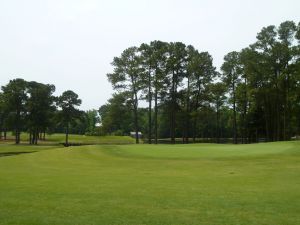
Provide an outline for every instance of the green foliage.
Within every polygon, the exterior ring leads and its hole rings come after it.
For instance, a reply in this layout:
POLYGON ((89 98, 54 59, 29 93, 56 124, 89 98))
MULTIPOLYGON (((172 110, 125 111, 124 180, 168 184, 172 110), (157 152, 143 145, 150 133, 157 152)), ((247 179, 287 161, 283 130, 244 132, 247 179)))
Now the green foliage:
POLYGON ((27 114, 26 119, 26 123, 29 131, 32 135, 30 142, 32 145, 33 143, 37 144, 38 136, 41 131, 46 132, 47 127, 51 126, 51 120, 56 109, 54 102, 55 99, 53 95, 55 89, 54 85, 45 85, 40 83, 34 82, 29 82, 27 91, 28 99, 26 102, 26 108, 27 114))
POLYGON ((223 64, 220 69, 222 73, 217 72, 213 64, 212 56, 207 52, 198 51, 191 45, 186 45, 181 42, 170 42, 154 41, 125 49, 119 57, 115 57, 112 62, 113 72, 106 75, 116 91, 108 103, 99 108, 100 119, 96 110, 91 110, 84 112, 77 109, 81 102, 77 94, 71 91, 65 91, 61 97, 53 97, 54 86, 17 79, 11 81, 1 88, 0 97, 0 138, 4 137, 7 130, 14 131, 16 138, 16 143, 20 143, 20 133, 26 131, 31 133, 32 137, 30 143, 36 143, 41 137, 41 133, 59 133, 66 132, 66 140, 69 133, 93 135, 118 134, 127 135, 134 130, 136 134, 136 143, 140 142, 138 134, 140 130, 150 143, 157 143, 159 138, 169 137, 174 144, 179 137, 186 144, 192 136, 194 142, 199 138, 232 138, 235 143, 257 142, 262 139, 269 141, 289 140, 292 136, 299 135, 300 131, 300 44, 300 25, 292 21, 286 21, 277 26, 271 25, 263 28, 257 35, 255 42, 240 51, 233 51, 225 55, 223 64), (148 103, 147 108, 139 107, 141 100, 148 103), (59 106, 59 110, 53 105, 54 101, 59 106))
POLYGON ((165 43, 157 41, 142 45, 138 48, 134 48, 139 56, 135 66, 144 69, 135 73, 139 78, 141 89, 135 92, 135 97, 148 100, 148 120, 142 119, 138 128, 148 134, 149 144, 152 138, 152 128, 154 124, 155 136, 156 141, 159 133, 163 137, 170 137, 173 144, 176 137, 181 137, 186 144, 191 136, 196 141, 196 137, 204 136, 233 138, 234 143, 258 142, 261 138, 271 141, 288 140, 300 132, 299 101, 300 59, 299 34, 299 27, 292 21, 285 21, 277 27, 273 25, 265 27, 258 33, 256 42, 239 52, 235 51, 226 54, 221 69, 222 74, 218 73, 212 63, 212 58, 209 53, 196 50, 193 46, 178 42, 165 43), (216 123, 206 122, 212 119, 211 114, 216 115, 216 123), (214 85, 217 81, 221 81, 218 87, 214 85), (157 75, 163 75, 158 77, 158 83, 156 83, 157 75), (154 122, 151 121, 154 113, 154 122), (149 129, 144 129, 146 124, 149 129), (231 111, 227 110, 230 105, 231 111), (154 111, 152 106, 154 100, 154 111))
POLYGON ((86 124, 85 134, 90 135, 97 135, 98 132, 97 129, 96 125, 99 124, 100 120, 97 110, 89 110, 84 113, 84 124, 86 124))
POLYGON ((68 138, 70 123, 74 121, 77 118, 81 118, 79 117, 83 114, 80 110, 76 108, 76 106, 80 106, 82 101, 79 99, 77 94, 70 90, 63 92, 61 96, 59 97, 57 101, 57 105, 61 108, 61 110, 58 115, 59 115, 60 120, 65 127, 66 129, 66 136, 65 145, 68 146, 68 138))
POLYGON ((244 73, 248 102, 248 123, 252 124, 256 124, 256 131, 249 132, 259 132, 259 136, 263 135, 269 140, 285 140, 296 134, 297 126, 291 119, 296 113, 295 109, 298 104, 295 98, 298 94, 298 78, 294 75, 296 68, 296 60, 300 55, 294 52, 297 47, 294 40, 296 29, 295 23, 291 21, 287 21, 280 24, 278 28, 271 26, 262 29, 257 38, 258 40, 249 48, 243 51, 241 57, 244 69, 244 73))
POLYGON ((79 99, 77 94, 70 90, 63 92, 61 96, 58 99, 57 104, 61 109, 61 114, 63 121, 64 124, 67 124, 71 122, 74 117, 79 117, 79 110, 75 107, 81 105, 81 100, 79 99))
POLYGON ((114 94, 112 98, 110 99, 106 105, 101 106, 99 110, 99 114, 101 119, 102 128, 106 134, 112 134, 116 133, 124 135, 129 135, 133 128, 132 124, 132 120, 131 107, 123 93, 119 93, 121 94, 114 94))
POLYGON ((59 97, 54 97, 55 85, 44 84, 33 81, 26 81, 22 79, 15 79, 10 81, 7 85, 1 87, 2 92, 0 92, 0 139, 7 139, 7 131, 11 131, 15 136, 15 142, 18 144, 21 140, 21 132, 27 132, 31 135, 28 140, 30 144, 37 144, 38 140, 44 139, 46 133, 61 132, 65 132, 66 126, 73 133, 79 133, 83 134, 87 132, 93 135, 100 132, 95 130, 95 125, 97 122, 97 110, 84 112, 79 111, 76 107, 80 105, 81 101, 73 91, 66 91, 59 97), (61 108, 57 111, 56 103, 61 108))
MULTIPOLYGON (((187 46, 181 42, 167 43, 159 41, 154 41, 149 44, 143 44, 138 48, 130 48, 125 50, 120 57, 114 59, 113 64, 115 72, 107 75, 115 90, 121 90, 120 94, 124 95, 128 103, 131 103, 134 115, 133 122, 135 131, 140 130, 147 134, 149 143, 151 143, 152 135, 152 127, 154 127, 154 135, 156 144, 159 131, 158 119, 159 107, 167 110, 163 112, 168 114, 169 130, 164 132, 169 132, 173 143, 178 132, 178 128, 186 126, 185 137, 191 134, 188 128, 190 123, 190 115, 193 111, 197 111, 201 104, 208 99, 206 91, 208 85, 217 74, 212 63, 212 57, 206 52, 200 53, 191 46, 187 46), (148 120, 143 117, 145 113, 139 113, 137 107, 139 98, 148 100, 148 120), (188 80, 188 90, 182 90, 186 77, 188 80), (154 111, 151 105, 154 100, 154 111), (140 120, 143 124, 138 124, 140 120), (154 117, 154 122, 151 118, 154 117)), ((109 124, 113 124, 112 116, 105 119, 106 115, 113 114, 114 109, 106 106, 102 107, 104 122, 111 121, 109 124)), ((193 130, 195 131, 197 124, 197 118, 193 118, 193 130)), ((109 127, 113 130, 120 130, 120 128, 112 126, 108 126, 104 124, 103 127, 109 127)))
POLYGON ((120 57, 115 57, 112 63, 114 67, 114 72, 110 74, 107 74, 109 80, 112 84, 114 89, 123 91, 125 94, 124 96, 128 97, 128 102, 132 105, 133 115, 133 120, 134 128, 136 135, 136 143, 139 143, 139 136, 137 135, 139 130, 138 119, 138 93, 142 88, 142 74, 144 70, 140 65, 141 61, 141 57, 138 53, 138 47, 132 47, 123 51, 120 57))
POLYGON ((24 119, 26 110, 25 107, 25 103, 27 99, 26 91, 27 89, 27 83, 25 80, 21 79, 14 79, 9 82, 6 86, 2 86, 2 90, 3 94, 2 94, 4 109, 5 111, 9 112, 7 120, 8 126, 12 128, 15 132, 16 133, 15 137, 15 141, 18 145, 20 141, 20 135, 22 128, 24 125, 24 119))

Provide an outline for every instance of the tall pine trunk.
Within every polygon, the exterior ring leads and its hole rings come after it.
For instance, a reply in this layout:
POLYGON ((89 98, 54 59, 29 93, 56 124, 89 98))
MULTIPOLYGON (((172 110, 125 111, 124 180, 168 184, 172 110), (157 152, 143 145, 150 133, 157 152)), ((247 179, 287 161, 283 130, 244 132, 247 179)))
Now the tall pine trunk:
POLYGON ((199 76, 197 79, 197 88, 198 88, 197 92, 195 105, 195 109, 194 109, 196 113, 195 116, 194 120, 193 121, 193 129, 192 127, 193 133, 193 140, 194 144, 196 141, 197 131, 198 117, 197 113, 199 106, 201 90, 201 84, 199 76))
POLYGON ((29 135, 29 144, 32 144, 32 132, 30 130, 29 135))
POLYGON ((35 132, 35 137, 34 144, 37 145, 39 136, 39 132, 37 128, 35 132))
POLYGON ((217 143, 220 143, 220 138, 219 123, 219 105, 217 102, 216 111, 216 118, 217 116, 216 121, 217 119, 216 124, 216 129, 217 127, 216 131, 217 129, 216 135, 217 143))
POLYGON ((233 121, 233 138, 234 144, 237 144, 237 128, 236 113, 236 98, 235 94, 236 96, 235 89, 235 85, 234 81, 232 86, 233 92, 233 114, 234 112, 233 118, 234 116, 233 121))
POLYGON ((154 114, 155 112, 154 118, 155 122, 154 127, 155 125, 155 144, 159 143, 158 142, 158 103, 157 105, 158 97, 157 88, 156 86, 155 93, 155 110, 154 114))
POLYGON ((176 95, 175 72, 176 71, 173 71, 172 78, 172 85, 171 102, 171 117, 170 131, 171 143, 174 144, 175 144, 175 117, 176 119, 175 110, 176 98, 175 94, 176 95))
POLYGON ((134 96, 134 120, 135 134, 136 144, 140 143, 139 142, 138 126, 138 103, 137 94, 135 91, 134 96))
POLYGON ((68 147, 69 145, 68 139, 69 133, 69 123, 67 123, 66 130, 65 142, 65 146, 68 147))
POLYGON ((17 109, 16 113, 16 117, 15 132, 15 144, 19 144, 20 142, 20 111, 21 110, 17 109))
POLYGON ((148 99, 149 103, 148 110, 148 124, 149 122, 148 129, 148 143, 151 144, 152 142, 152 99, 151 82, 151 74, 149 71, 148 80, 148 99))
POLYGON ((186 102, 187 100, 186 107, 186 113, 185 130, 185 138, 184 142, 187 143, 189 143, 190 126, 190 80, 188 76, 187 93, 187 97, 186 102))
POLYGON ((243 122, 243 135, 242 133, 243 139, 243 143, 248 143, 247 136, 248 136, 247 121, 246 117, 247 117, 248 102, 247 91, 247 79, 246 77, 244 81, 245 83, 244 97, 243 114, 242 118, 243 122))

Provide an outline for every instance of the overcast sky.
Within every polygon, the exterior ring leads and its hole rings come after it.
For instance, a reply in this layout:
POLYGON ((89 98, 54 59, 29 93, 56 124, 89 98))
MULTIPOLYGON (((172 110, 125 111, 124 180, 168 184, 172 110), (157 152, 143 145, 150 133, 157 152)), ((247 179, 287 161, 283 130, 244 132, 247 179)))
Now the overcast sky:
POLYGON ((286 20, 300 21, 300 0, 186 0, 182 1, 174 0, 72 0, 0 0, 0 85, 4 85, 11 79, 18 78, 53 84, 57 87, 56 95, 60 94, 65 90, 70 89, 78 93, 83 102, 81 109, 96 109, 107 101, 113 91, 107 80, 106 74, 112 71, 111 62, 114 56, 118 56, 125 48, 154 40, 171 41, 179 41, 193 45, 200 51, 207 51, 213 56, 215 65, 219 68, 226 53, 243 48, 254 42, 256 35, 264 26, 277 25, 286 20))

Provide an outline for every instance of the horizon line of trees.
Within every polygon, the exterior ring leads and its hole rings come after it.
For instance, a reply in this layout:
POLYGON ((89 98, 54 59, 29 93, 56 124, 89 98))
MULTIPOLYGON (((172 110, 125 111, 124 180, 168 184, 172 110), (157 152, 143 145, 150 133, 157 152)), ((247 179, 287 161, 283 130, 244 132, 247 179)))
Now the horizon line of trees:
POLYGON ((186 45, 180 42, 171 42, 153 41, 148 44, 144 43, 138 47, 131 47, 124 50, 120 56, 113 59, 113 72, 106 75, 116 91, 106 105, 100 107, 99 111, 101 118, 103 131, 107 133, 117 133, 126 134, 133 130, 136 134, 136 143, 139 143, 139 130, 147 135, 148 143, 158 143, 160 138, 170 138, 171 143, 175 143, 176 138, 182 138, 182 143, 188 143, 190 138, 195 142, 200 138, 213 138, 217 143, 223 138, 232 138, 233 143, 245 143, 256 142, 262 139, 269 141, 289 140, 293 135, 299 134, 300 129, 300 24, 292 21, 285 21, 277 27, 273 26, 264 27, 256 36, 257 40, 252 44, 238 52, 234 51, 226 54, 220 73, 213 65, 213 57, 207 52, 200 52, 191 45, 186 45), (138 107, 140 102, 145 100, 148 104, 147 108, 138 107))
POLYGON ((157 143, 164 139, 170 139, 171 144, 181 139, 183 143, 195 142, 208 138, 213 141, 219 143, 229 139, 234 143, 249 143, 261 140, 272 141, 288 140, 293 136, 300 133, 300 23, 296 24, 292 21, 285 21, 277 27, 273 26, 264 27, 257 35, 257 40, 247 47, 238 52, 234 51, 227 54, 219 71, 214 67, 212 56, 207 52, 198 51, 191 45, 186 45, 181 42, 171 42, 153 41, 148 44, 144 43, 137 47, 131 47, 124 50, 120 56, 113 59, 113 71, 107 75, 115 91, 111 99, 97 110, 80 111, 77 107, 82 103, 77 94, 72 91, 66 91, 60 96, 54 96, 55 86, 21 79, 13 79, 6 85, 1 87, 0 96, 0 139, 6 138, 6 131, 13 131, 16 144, 20 143, 20 132, 26 132, 30 133, 29 144, 35 144, 45 137, 45 133, 66 132, 66 145, 68 145, 68 133, 95 135, 129 135, 131 131, 135 132, 136 143, 139 143, 139 130, 143 133, 149 143, 157 143), (140 101, 147 102, 147 108, 139 107, 140 101), (102 123, 100 128, 95 127, 96 123, 102 123))
POLYGON ((26 81, 19 78, 8 81, 10 82, 6 85, 1 87, 0 96, 0 139, 7 139, 7 131, 12 131, 15 137, 15 143, 19 144, 21 140, 20 136, 22 132, 29 132, 29 144, 37 144, 39 140, 45 140, 45 134, 57 132, 66 133, 65 146, 69 146, 68 133, 92 134, 96 132, 96 128, 95 126, 98 121, 98 113, 96 110, 80 111, 77 107, 81 105, 81 100, 79 99, 77 94, 70 90, 65 91, 59 96, 54 96, 55 86, 50 84, 45 84, 32 81, 26 81))

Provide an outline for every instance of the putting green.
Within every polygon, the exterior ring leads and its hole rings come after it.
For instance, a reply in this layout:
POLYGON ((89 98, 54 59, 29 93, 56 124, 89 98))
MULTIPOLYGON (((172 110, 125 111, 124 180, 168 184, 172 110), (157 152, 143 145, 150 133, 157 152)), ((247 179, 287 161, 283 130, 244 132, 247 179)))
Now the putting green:
POLYGON ((281 142, 260 144, 238 145, 195 144, 183 145, 101 145, 64 148, 56 146, 28 146, 0 145, 0 172, 0 224, 23 225, 59 224, 64 225, 115 224, 239 224, 274 224, 291 225, 300 224, 300 142, 281 142), (23 153, 7 156, 8 152, 15 153, 23 153))

